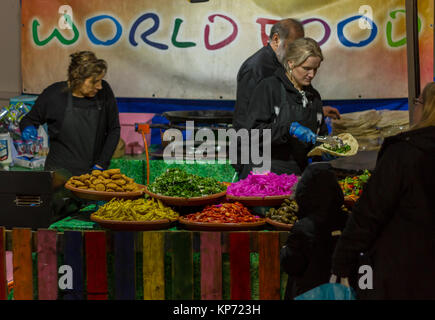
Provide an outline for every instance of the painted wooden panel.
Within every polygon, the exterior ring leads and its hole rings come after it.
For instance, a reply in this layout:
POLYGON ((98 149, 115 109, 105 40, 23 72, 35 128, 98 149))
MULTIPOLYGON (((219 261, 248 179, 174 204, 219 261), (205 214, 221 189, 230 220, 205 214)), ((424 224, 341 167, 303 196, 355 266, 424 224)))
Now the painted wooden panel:
POLYGON ((57 238, 56 231, 48 230, 37 230, 37 246, 38 278, 38 300, 56 300, 58 295, 58 281, 57 258, 56 242, 57 238))
POLYGON ((6 300, 7 298, 7 285, 6 266, 6 240, 5 236, 6 236, 4 227, 0 227, 0 300, 6 300))
POLYGON ((84 299, 84 266, 83 243, 83 235, 81 231, 64 231, 64 265, 69 266, 71 269, 73 276, 72 286, 64 289, 64 300, 80 300, 84 299))
POLYGON ((90 231, 85 233, 86 268, 87 290, 87 300, 107 300, 108 294, 107 269, 106 244, 106 236, 104 231, 90 231))
POLYGON ((165 299, 165 286, 164 263, 164 232, 143 232, 142 251, 143 249, 143 267, 142 265, 143 276, 144 300, 161 300, 165 299))
POLYGON ((13 264, 14 290, 14 300, 33 300, 33 277, 32 254, 31 246, 32 236, 31 229, 25 228, 12 229, 13 264))
POLYGON ((250 271, 250 236, 249 232, 234 232, 229 234, 230 240, 230 246, 229 250, 230 255, 231 281, 231 300, 251 300, 250 271))
POLYGON ((201 300, 222 300, 222 257, 221 236, 221 232, 202 232, 200 236, 201 272, 201 300))
POLYGON ((260 299, 263 300, 280 300, 280 279, 281 275, 280 270, 280 249, 279 234, 276 232, 260 232, 258 235, 259 265, 259 277, 260 299))
POLYGON ((193 291, 194 287, 193 280, 193 247, 192 232, 184 231, 180 232, 172 232, 169 237, 171 242, 171 246, 173 254, 172 269, 172 292, 173 296, 172 299, 177 300, 193 300, 193 291))
POLYGON ((114 272, 115 282, 115 300, 135 300, 135 232, 114 232, 114 272))

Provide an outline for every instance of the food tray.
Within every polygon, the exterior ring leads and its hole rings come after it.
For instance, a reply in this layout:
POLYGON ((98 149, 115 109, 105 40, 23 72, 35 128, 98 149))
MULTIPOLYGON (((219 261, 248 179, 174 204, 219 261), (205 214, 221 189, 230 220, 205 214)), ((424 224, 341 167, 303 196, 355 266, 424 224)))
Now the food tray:
POLYGON ((276 229, 279 230, 288 231, 292 229, 294 225, 293 224, 289 224, 278 222, 272 219, 268 218, 266 218, 266 222, 271 225, 276 229))
POLYGON ((260 228, 265 225, 266 221, 263 219, 257 222, 245 223, 218 223, 196 222, 192 222, 183 217, 180 217, 179 220, 180 225, 186 229, 194 231, 240 231, 255 230, 260 228))
POLYGON ((276 196, 254 197, 242 197, 230 195, 227 194, 226 197, 228 201, 237 201, 248 207, 272 207, 281 205, 282 203, 285 199, 289 199, 293 196, 292 194, 286 195, 276 196))
POLYGON ((151 221, 130 221, 110 220, 102 219, 95 216, 93 213, 90 217, 91 221, 98 223, 102 227, 108 229, 119 231, 138 231, 157 230, 166 229, 172 226, 177 220, 172 220, 166 219, 151 221))
POLYGON ((146 187, 142 185, 137 184, 142 190, 131 192, 112 192, 100 191, 81 189, 74 187, 70 185, 65 185, 65 188, 71 191, 75 195, 80 198, 90 200, 109 201, 114 198, 121 199, 136 199, 142 197, 144 193, 143 189, 146 187))
POLYGON ((153 193, 145 187, 144 192, 153 198, 161 200, 165 204, 171 206, 200 206, 212 204, 221 201, 219 200, 224 200, 226 194, 226 190, 219 193, 213 194, 208 196, 187 198, 167 196, 153 193))

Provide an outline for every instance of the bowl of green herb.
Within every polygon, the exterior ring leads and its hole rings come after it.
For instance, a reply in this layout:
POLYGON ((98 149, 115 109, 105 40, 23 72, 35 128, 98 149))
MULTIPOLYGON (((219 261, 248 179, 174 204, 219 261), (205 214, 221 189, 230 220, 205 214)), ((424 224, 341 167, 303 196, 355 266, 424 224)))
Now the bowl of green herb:
POLYGON ((227 186, 223 183, 211 177, 204 177, 188 173, 186 171, 176 168, 169 168, 167 171, 155 179, 155 181, 144 189, 145 193, 152 197, 160 200, 167 205, 178 206, 200 206, 210 204, 221 201, 225 198, 227 186))

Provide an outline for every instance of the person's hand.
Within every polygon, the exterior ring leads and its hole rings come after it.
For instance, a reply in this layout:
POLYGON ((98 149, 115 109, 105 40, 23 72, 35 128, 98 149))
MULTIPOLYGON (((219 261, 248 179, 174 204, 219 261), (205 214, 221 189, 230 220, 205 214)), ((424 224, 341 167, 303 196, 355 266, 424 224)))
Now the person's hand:
POLYGON ((297 122, 293 122, 290 127, 289 131, 290 135, 295 137, 302 142, 315 144, 316 140, 316 135, 308 128, 301 125, 297 122))
POLYGON ((31 124, 31 126, 27 126, 23 131, 21 135, 23 140, 26 141, 32 140, 35 141, 37 140, 38 134, 37 130, 34 125, 33 127, 31 124))
POLYGON ((95 164, 92 168, 92 170, 98 170, 103 171, 103 168, 97 164, 95 164))
POLYGON ((336 159, 339 158, 335 156, 328 153, 322 153, 322 157, 321 155, 323 161, 331 161, 336 159))
POLYGON ((338 109, 330 106, 323 106, 323 113, 325 117, 328 117, 334 119, 340 119, 340 113, 338 109))

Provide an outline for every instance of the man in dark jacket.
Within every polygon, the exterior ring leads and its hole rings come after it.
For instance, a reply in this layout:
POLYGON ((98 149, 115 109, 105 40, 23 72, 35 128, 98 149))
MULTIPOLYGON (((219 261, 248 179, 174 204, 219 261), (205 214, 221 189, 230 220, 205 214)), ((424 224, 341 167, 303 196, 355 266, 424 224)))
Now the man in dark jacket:
POLYGON ((286 299, 291 299, 315 287, 328 282, 331 276, 330 269, 332 254, 337 240, 346 222, 347 214, 341 210, 344 200, 343 193, 330 164, 321 162, 309 165, 301 177, 296 189, 295 199, 299 207, 298 216, 299 220, 295 224, 290 233, 285 246, 281 250, 281 265, 283 269, 289 276, 286 291, 286 299))
POLYGON ((304 30, 302 24, 296 20, 292 19, 286 19, 278 22, 272 27, 268 44, 259 50, 245 61, 240 68, 237 77, 237 90, 236 103, 234 113, 233 125, 235 129, 246 128, 245 122, 247 114, 249 113, 249 103, 255 88, 259 83, 262 80, 273 75, 277 69, 282 68, 281 60, 285 53, 285 49, 288 44, 299 38, 304 37, 304 30))
MULTIPOLYGON (((360 263, 360 256, 363 252, 365 263, 372 268, 372 279, 368 278, 363 283, 370 285, 372 289, 355 288, 359 299, 435 299, 435 210, 433 205, 435 197, 435 123, 435 112, 432 112, 432 125, 407 132, 386 139, 378 155, 376 167, 353 211, 338 243, 333 258, 332 273, 342 277, 347 277, 357 274, 360 263)), ((435 85, 434 85, 432 103, 435 110, 435 85)))

